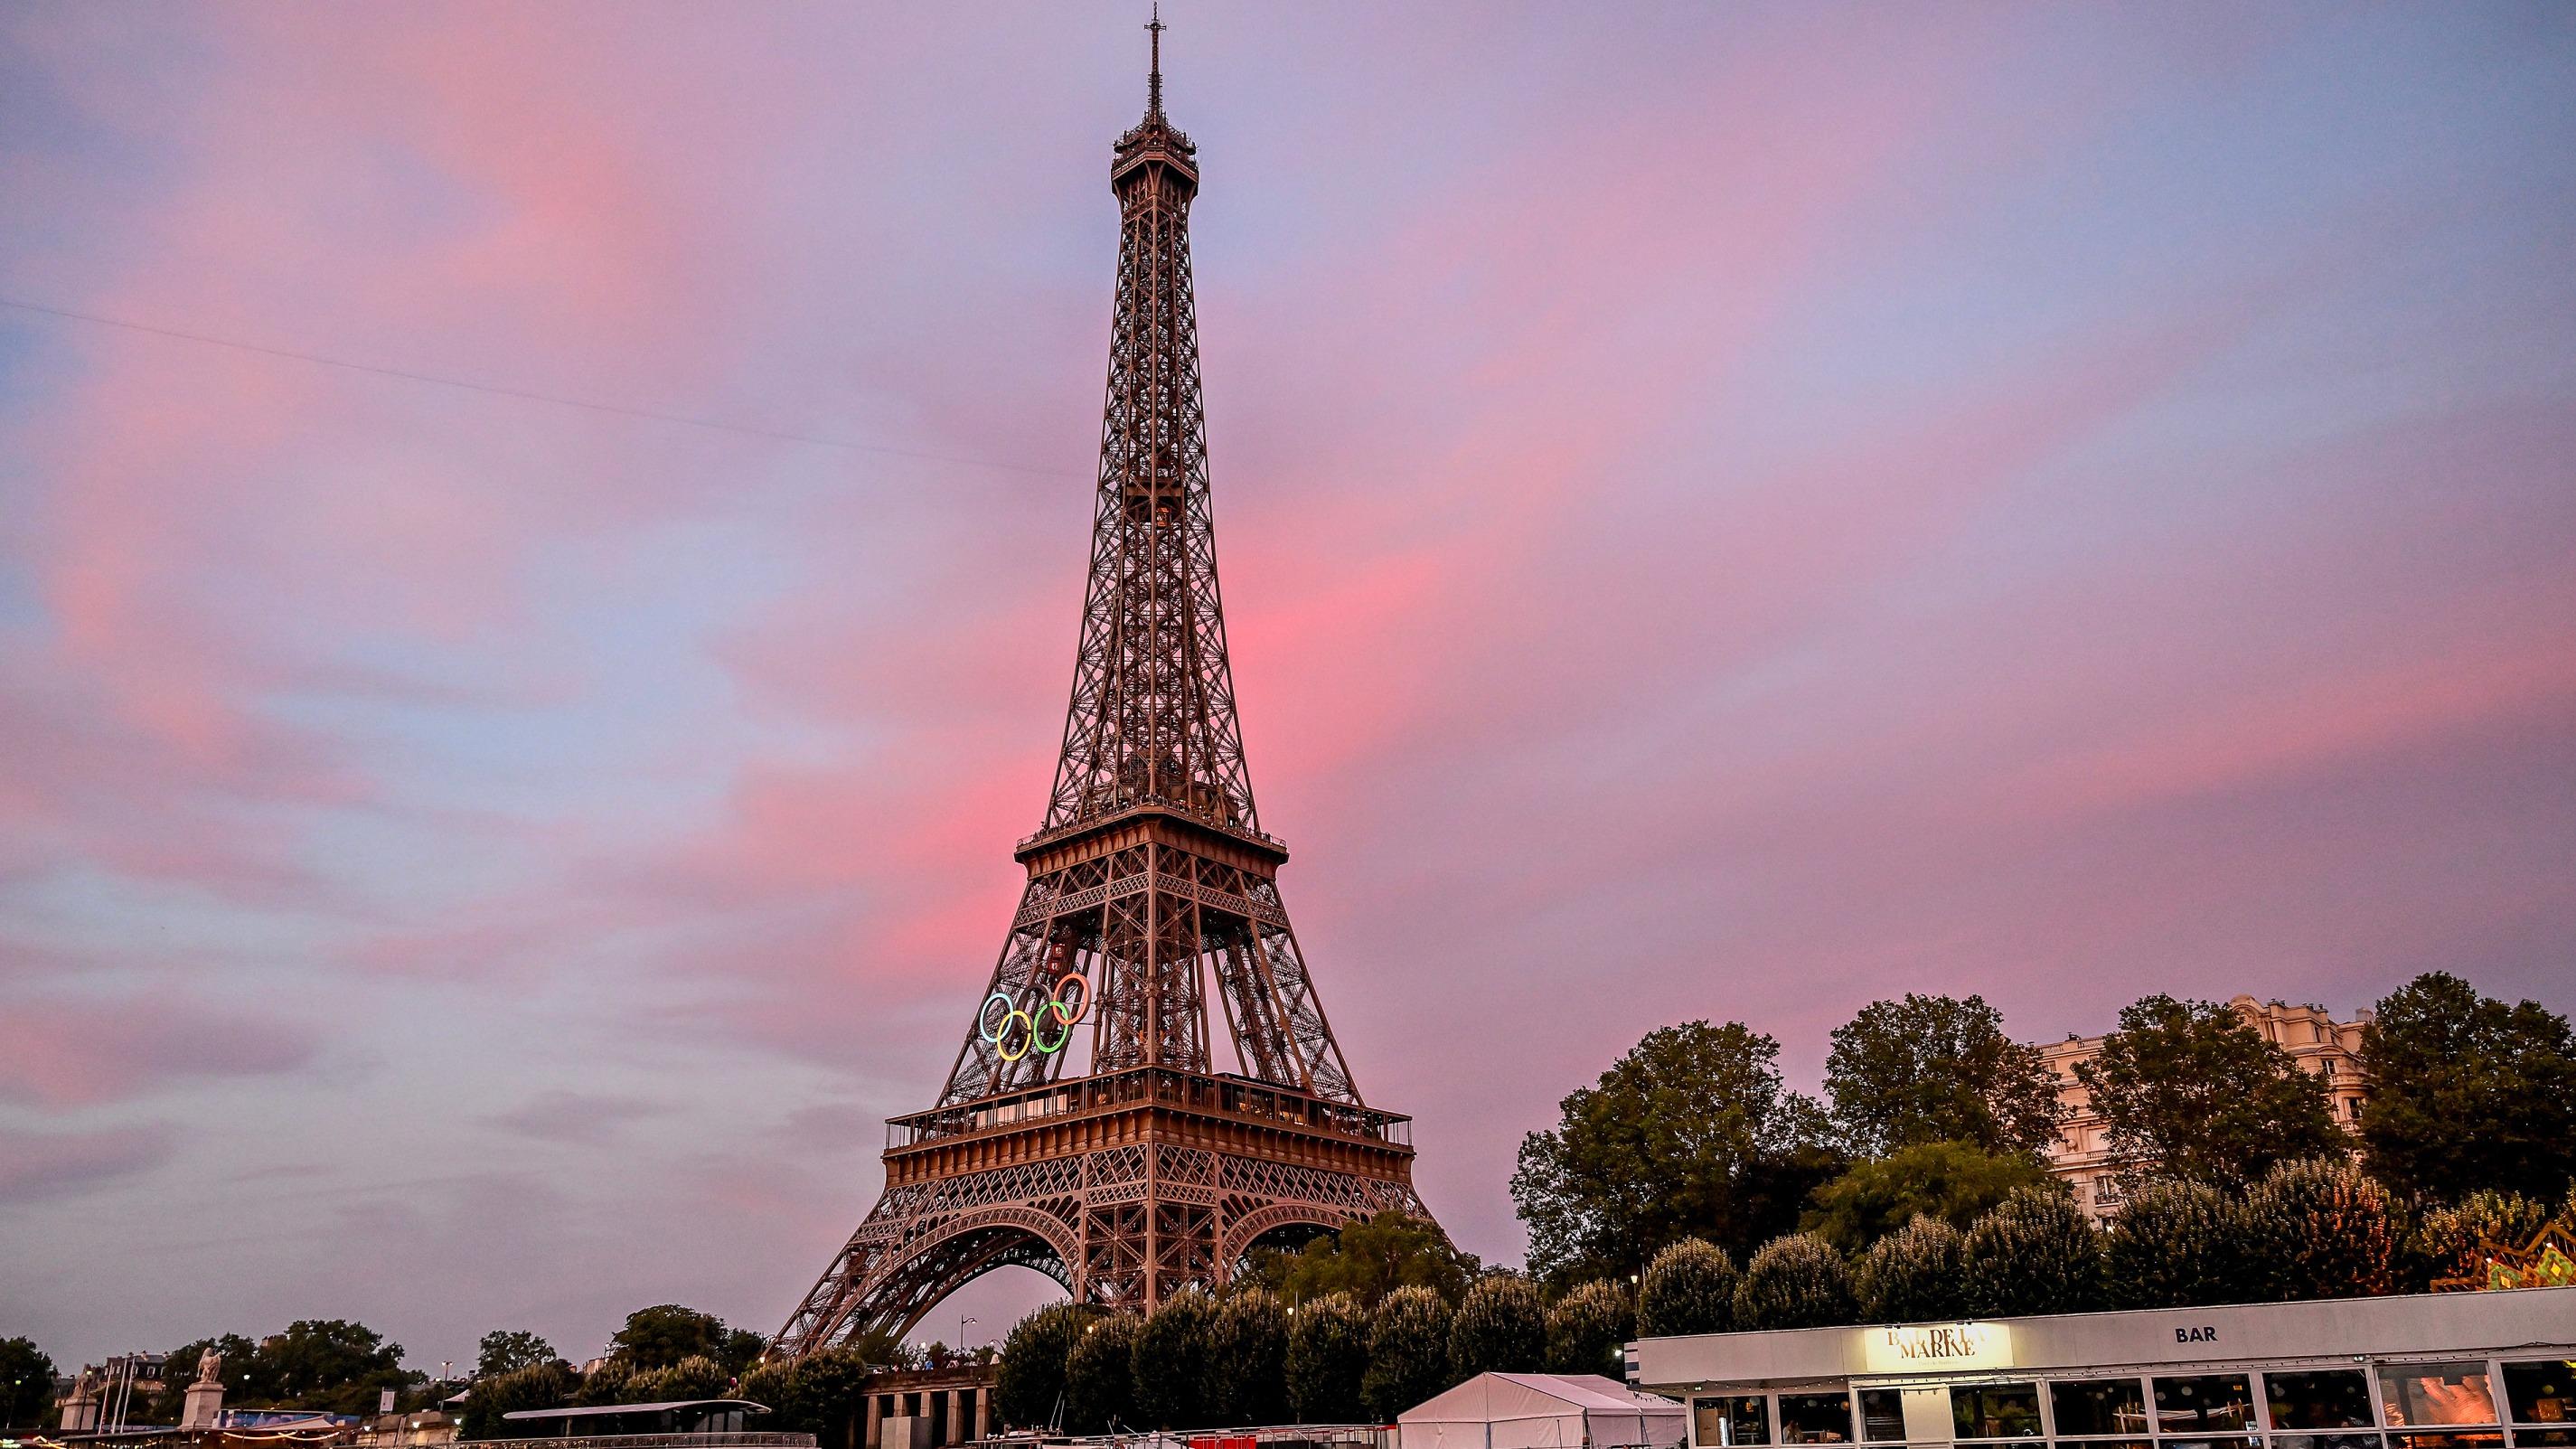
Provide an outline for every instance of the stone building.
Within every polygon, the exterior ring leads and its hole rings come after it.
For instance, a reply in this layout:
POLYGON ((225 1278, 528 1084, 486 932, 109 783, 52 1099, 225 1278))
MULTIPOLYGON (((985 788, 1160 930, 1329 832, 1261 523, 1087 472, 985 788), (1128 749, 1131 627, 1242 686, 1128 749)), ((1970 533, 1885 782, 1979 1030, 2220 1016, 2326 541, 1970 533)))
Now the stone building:
MULTIPOLYGON (((2334 1118, 2348 1132, 2355 1132, 2368 1089, 2358 1061, 2362 1028, 2372 1017, 2365 1008, 2350 1022, 2337 1022, 2323 1005, 2262 1001, 2242 993, 2228 1002, 2265 1039, 2281 1046, 2304 1070, 2323 1078, 2334 1118)), ((2055 1076, 2063 1116, 2059 1138, 2047 1154, 2052 1172, 2072 1183, 2078 1202, 2098 1220, 2115 1214, 2121 1201, 2106 1125, 2091 1107, 2088 1093, 2074 1073, 2077 1064, 2095 1058, 2105 1038, 2068 1036, 2064 1041, 2039 1044, 2047 1065, 2055 1076)))

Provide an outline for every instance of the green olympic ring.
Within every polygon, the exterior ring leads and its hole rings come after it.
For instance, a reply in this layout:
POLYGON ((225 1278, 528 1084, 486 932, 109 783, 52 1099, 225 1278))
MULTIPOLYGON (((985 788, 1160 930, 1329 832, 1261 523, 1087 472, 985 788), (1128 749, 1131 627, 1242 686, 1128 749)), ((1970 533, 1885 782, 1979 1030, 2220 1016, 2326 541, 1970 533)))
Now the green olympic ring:
POLYGON ((1089 999, 1088 980, 1078 973, 1068 972, 1058 979, 1045 1002, 1033 1011, 1013 1005, 1009 993, 997 990, 987 996, 978 1011, 977 1036, 997 1049, 1004 1062, 1017 1062, 1033 1049, 1045 1056, 1060 1052, 1070 1039, 1072 1027, 1087 1014, 1089 999), (1058 1029, 1052 1041, 1043 1036, 1041 1017, 1052 1016, 1058 1029), (1012 1028, 1015 1020, 1020 1028, 1016 1036, 1012 1028), (1073 992, 1068 1005, 1068 988, 1073 992))

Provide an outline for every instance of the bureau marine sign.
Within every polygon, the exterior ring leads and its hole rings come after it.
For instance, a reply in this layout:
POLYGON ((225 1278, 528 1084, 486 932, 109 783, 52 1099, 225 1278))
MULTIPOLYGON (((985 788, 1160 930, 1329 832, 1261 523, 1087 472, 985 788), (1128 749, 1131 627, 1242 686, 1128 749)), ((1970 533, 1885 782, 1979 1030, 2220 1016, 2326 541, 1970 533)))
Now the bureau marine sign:
POLYGON ((1871 1331, 1865 1354, 1872 1372, 1914 1367, 1953 1368, 2003 1367, 2012 1363, 2009 1326, 1995 1323, 1966 1322, 1947 1324, 1894 1326, 1871 1331))

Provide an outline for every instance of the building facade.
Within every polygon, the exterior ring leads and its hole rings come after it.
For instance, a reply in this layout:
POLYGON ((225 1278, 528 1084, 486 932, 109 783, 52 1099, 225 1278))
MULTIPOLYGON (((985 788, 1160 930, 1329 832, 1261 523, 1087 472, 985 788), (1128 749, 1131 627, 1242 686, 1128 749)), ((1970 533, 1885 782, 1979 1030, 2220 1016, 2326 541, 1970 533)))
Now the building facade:
MULTIPOLYGON (((2348 1132, 2355 1132, 2368 1087, 2359 1062, 2361 1033, 2373 1016, 2365 1009, 2349 1022, 2337 1022, 2323 1005, 2264 1001, 2242 993, 2228 1002, 2258 1034, 2288 1052, 2300 1067, 2323 1080, 2333 1117, 2348 1132)), ((2080 1204, 2098 1220, 2115 1214, 2121 1202, 2117 1163, 2111 1151, 2108 1130, 2075 1071, 2077 1064, 2097 1058, 2105 1038, 2068 1036, 2064 1041, 2037 1044, 2056 1082, 2062 1115, 2059 1136, 2047 1154, 2051 1172, 2070 1183, 2080 1204)))
POLYGON ((1856 1444, 1917 1449, 2043 1445, 2060 1449, 2568 1449, 2576 1438, 2576 1286, 2500 1291, 2048 1316, 1955 1323, 1832 1328, 1644 1339, 1630 1346, 1630 1377, 1637 1386, 1687 1403, 1693 1446, 1856 1444))

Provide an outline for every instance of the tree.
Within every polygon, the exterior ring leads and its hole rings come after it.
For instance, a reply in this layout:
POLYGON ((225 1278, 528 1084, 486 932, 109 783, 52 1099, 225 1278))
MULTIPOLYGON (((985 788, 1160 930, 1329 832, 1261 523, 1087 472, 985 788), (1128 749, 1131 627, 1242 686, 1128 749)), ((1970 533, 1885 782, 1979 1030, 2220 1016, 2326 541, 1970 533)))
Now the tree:
POLYGON ((1562 1099, 1559 1125, 1525 1137, 1510 1190, 1530 1234, 1531 1269, 1554 1283, 1588 1273, 1621 1278, 1637 1272, 1663 1245, 1691 1235, 1737 1249, 1790 1222, 1808 1191, 1839 1169, 1840 1161, 1822 1146, 1828 1129, 1820 1107, 1781 1084, 1775 1040, 1733 1022, 1714 1027, 1703 1020, 1652 1031, 1597 1080, 1562 1099))
POLYGON ((1654 1256, 1641 1274, 1637 1331, 1641 1337, 1727 1332, 1733 1327, 1733 1299, 1741 1274, 1727 1252, 1699 1238, 1686 1238, 1667 1245, 1654 1256))
POLYGON ((725 1352, 724 1325, 720 1318, 675 1304, 661 1304, 630 1313, 621 1329, 612 1337, 610 1356, 636 1371, 668 1368, 691 1356, 719 1357, 725 1352))
POLYGON ((475 1372, 477 1376, 494 1376, 552 1361, 558 1357, 551 1344, 533 1332, 496 1330, 485 1333, 481 1340, 475 1372))
POLYGON ((1995 1156, 2044 1152, 2055 1138, 2060 1110, 2055 1083, 2039 1049, 2014 1042, 2004 1033, 2000 1014, 1977 995, 1961 998, 1908 994, 1900 1001, 1874 1001, 1833 1033, 1825 1080, 1834 1118, 1849 1147, 1865 1156, 1883 1156, 1909 1146, 1961 1141, 1995 1156))
POLYGON ((2335 1151, 2345 1140, 2334 1125, 2318 1078, 2301 1069, 2285 1050, 2266 1040, 2230 1005, 2156 994, 2125 1007, 2096 1057, 2075 1067, 2096 1111, 2104 1120, 2113 1150, 2131 1177, 2166 1176, 2228 1188, 2248 1186, 2277 1162, 2335 1151))
POLYGON ((2241 1201, 2203 1183, 2156 1179, 2134 1186, 2103 1237, 2104 1279, 2109 1307, 2140 1309, 2184 1307, 2248 1301, 2251 1297, 2245 1239, 2248 1232, 2241 1201))
POLYGON ((1094 1313, 1081 1305, 1067 1302, 1042 1307, 1022 1319, 1007 1334, 1002 1345, 994 1393, 994 1408, 1006 1425, 1025 1429, 1055 1426, 1060 1418, 1069 1353, 1094 1313))
POLYGON ((1546 1321, 1549 1370, 1562 1374, 1592 1374, 1616 1378, 1622 1346, 1634 1335, 1634 1304, 1625 1288, 1602 1279, 1585 1283, 1562 1296, 1549 1310, 1546 1321))
POLYGON ((1985 1317, 2081 1312, 2102 1306, 2102 1259, 2098 1231, 2059 1183, 2047 1188, 2022 1188, 1976 1221, 1963 1245, 1963 1275, 1971 1311, 1985 1317))
POLYGON ((1394 1290, 1379 1303, 1372 1317, 1367 1340, 1368 1364, 1362 1383, 1362 1399, 1376 1422, 1392 1423, 1399 1414, 1450 1386, 1448 1349, 1451 1309, 1435 1290, 1425 1286, 1408 1286, 1394 1290))
POLYGON ((2399 1261, 2400 1292, 2428 1292, 2432 1280, 2463 1275, 2488 1244, 2522 1247, 2540 1232, 2553 1216, 2551 1206, 2517 1194, 2490 1190, 2471 1192, 2455 1203, 2435 1203, 2421 1210, 2401 1241, 2399 1261))
POLYGON ((774 1414, 764 1425, 782 1432, 815 1434, 818 1449, 862 1449, 864 1433, 860 1423, 866 1389, 876 1361, 864 1350, 842 1347, 819 1350, 792 1361, 762 1363, 743 1375, 739 1395, 770 1406, 774 1414))
POLYGON ((1917 1143, 1897 1150, 1890 1156, 1861 1161, 1811 1194, 1812 1207, 1801 1218, 1801 1229, 1815 1233, 1846 1254, 1857 1254, 1922 1214, 1963 1230, 2016 1189, 2046 1185, 2052 1180, 2039 1160, 2026 1153, 1996 1154, 1964 1141, 1917 1143))
POLYGON ((565 1407, 574 1388, 572 1375, 560 1362, 549 1361, 488 1378, 477 1378, 468 1390, 465 1412, 460 1427, 461 1438, 474 1439, 522 1437, 518 1427, 507 1422, 504 1415, 516 1411, 565 1407))
POLYGON ((2279 1164, 2257 1186, 2244 1203, 2252 1265, 2266 1298, 2283 1301, 2383 1295, 2394 1289, 2397 1242, 2387 1190, 2340 1155, 2279 1164))
POLYGON ((629 1388, 638 1402, 674 1402, 718 1397, 729 1387, 733 1378, 715 1358, 697 1353, 665 1368, 637 1373, 629 1388))
POLYGON ((1237 1289, 1218 1304, 1208 1330, 1208 1354, 1201 1397, 1211 1423, 1233 1425, 1264 1425, 1284 1422, 1289 1411, 1286 1371, 1289 1317, 1278 1298, 1256 1286, 1237 1289))
MULTIPOLYGON (((12 1337, 0 1340, 0 1429, 34 1428, 53 1402, 56 1365, 29 1337, 12 1337)), ((186 1361, 193 1367, 194 1357, 186 1361)))
POLYGON ((733 1376, 739 1376, 760 1360, 768 1346, 768 1337, 756 1331, 742 1328, 731 1328, 724 1332, 716 1359, 733 1376))
POLYGON ((1906 1226, 1879 1238, 1862 1257, 1853 1273, 1854 1296, 1860 1321, 1888 1324, 1960 1319, 1970 1313, 1963 1272, 1965 1237, 1950 1221, 1918 1214, 1906 1226))
POLYGON ((1461 1294, 1478 1266, 1475 1258, 1456 1249, 1436 1223, 1390 1209, 1314 1239, 1292 1254, 1263 1249, 1255 1254, 1249 1280, 1294 1304, 1336 1292, 1347 1292, 1372 1309, 1385 1294, 1401 1286, 1428 1286, 1450 1300, 1461 1294))
POLYGON ((1333 1293, 1292 1307, 1286 1370, 1291 1406, 1301 1423, 1344 1424, 1360 1422, 1365 1410, 1361 1392, 1368 1361, 1367 1342, 1370 1325, 1368 1311, 1349 1293, 1333 1293))
POLYGON ((2400 1192, 2451 1195, 2487 1187, 2549 1201, 2569 1192, 2576 1159, 2576 1037, 2568 1020, 2527 999, 2509 1006, 2450 974, 2430 971, 2382 999, 2363 1033, 2360 1064, 2372 1087, 2359 1121, 2372 1173, 2400 1192))
POLYGON ((1075 1434, 1097 1434, 1135 1425, 1133 1350, 1142 1322, 1134 1313, 1115 1313, 1092 1319, 1068 1356, 1066 1368, 1066 1429, 1075 1434))
POLYGON ((1136 1421, 1142 1428, 1190 1427, 1205 1422, 1202 1395, 1209 1368, 1209 1332, 1214 1310, 1208 1295, 1195 1289, 1185 1289, 1164 1300, 1143 1322, 1131 1350, 1136 1421))
POLYGON ((374 1411, 381 1390, 407 1388, 416 1378, 402 1368, 403 1347, 359 1323, 342 1320, 300 1320, 258 1346, 248 1376, 254 1385, 274 1385, 276 1401, 284 1406, 352 1414, 374 1411))
POLYGON ((582 1375, 571 1396, 571 1403, 579 1408, 652 1401, 651 1396, 634 1393, 639 1376, 616 1359, 606 1359, 582 1375))
POLYGON ((1498 1273, 1481 1278, 1461 1299, 1451 1322, 1449 1345, 1452 1379, 1461 1382, 1483 1372, 1543 1372, 1548 1358, 1548 1317, 1535 1285, 1518 1274, 1498 1273))
POLYGON ((1748 1331, 1832 1326, 1852 1323, 1857 1313, 1846 1264, 1830 1245, 1810 1233, 1782 1235, 1763 1245, 1749 1260, 1735 1294, 1734 1317, 1737 1331, 1748 1331))

